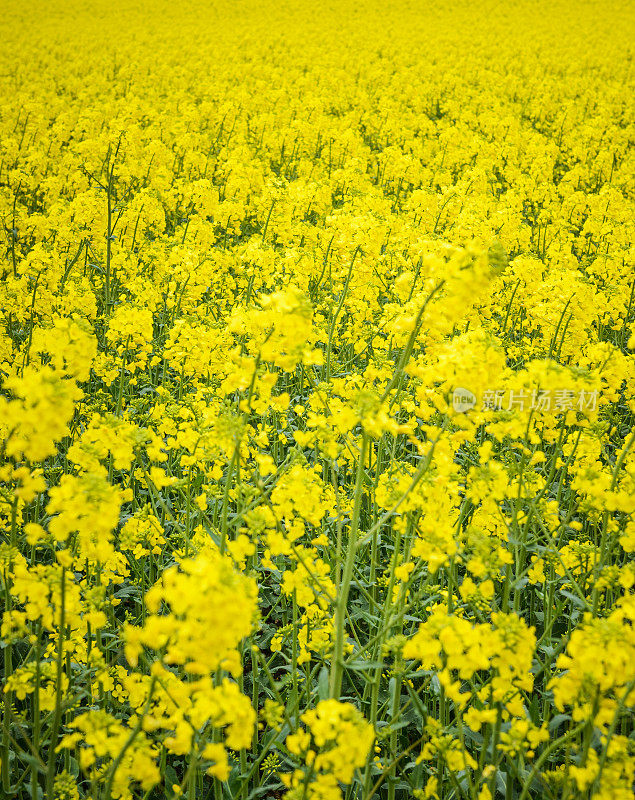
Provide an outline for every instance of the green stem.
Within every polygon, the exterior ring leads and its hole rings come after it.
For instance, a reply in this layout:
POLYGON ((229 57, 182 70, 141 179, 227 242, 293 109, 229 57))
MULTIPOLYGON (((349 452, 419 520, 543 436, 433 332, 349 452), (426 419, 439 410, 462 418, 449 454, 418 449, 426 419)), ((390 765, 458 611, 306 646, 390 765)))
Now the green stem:
POLYGON ((55 773, 56 755, 56 746, 61 723, 62 707, 62 674, 64 643, 65 617, 65 593, 66 569, 62 566, 60 594, 60 617, 57 653, 56 685, 55 706, 49 746, 46 783, 46 797, 53 797, 53 785, 55 773))
POLYGON ((583 721, 574 728, 554 741, 547 747, 536 761, 524 785, 518 800, 526 800, 532 782, 540 770, 543 764, 553 751, 562 744, 575 736, 585 728, 587 721, 583 721))
POLYGON ((156 683, 156 677, 153 675, 150 685, 145 705, 135 725, 132 729, 128 738, 113 762, 108 773, 108 777, 105 785, 103 799, 110 800, 111 796, 112 786, 115 774, 129 748, 131 747, 142 728, 144 718, 150 707, 156 683))
POLYGON ((329 697, 339 699, 341 692, 344 662, 343 663, 345 631, 345 621, 348 598, 353 571, 360 517, 364 476, 364 467, 368 445, 368 435, 362 431, 361 451, 358 459, 354 496, 353 513, 348 537, 345 563, 336 603, 335 620, 335 641, 331 667, 329 697))

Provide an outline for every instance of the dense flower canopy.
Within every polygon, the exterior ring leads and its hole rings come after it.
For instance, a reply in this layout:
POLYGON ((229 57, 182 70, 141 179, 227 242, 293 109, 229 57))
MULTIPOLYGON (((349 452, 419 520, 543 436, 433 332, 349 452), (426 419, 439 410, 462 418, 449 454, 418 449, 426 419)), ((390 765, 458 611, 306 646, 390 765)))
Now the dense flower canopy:
POLYGON ((173 798, 332 800, 630 799, 634 777, 635 391, 634 118, 632 56, 635 22, 630 4, 607 0, 432 3, 414 0, 341 2, 166 0, 25 0, 3 8, 0 89, 0 551, 2 706, 0 778, 3 796, 34 800, 173 798))

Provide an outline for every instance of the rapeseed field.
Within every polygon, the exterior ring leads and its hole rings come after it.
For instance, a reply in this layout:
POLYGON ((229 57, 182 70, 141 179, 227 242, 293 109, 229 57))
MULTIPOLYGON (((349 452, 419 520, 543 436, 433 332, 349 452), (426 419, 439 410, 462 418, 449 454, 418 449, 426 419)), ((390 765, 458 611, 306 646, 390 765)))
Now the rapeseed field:
POLYGON ((179 0, 3 0, 0 26, 0 529, 1 664, 0 795, 18 800, 282 800, 631 800, 635 774, 635 495, 634 6, 630 2, 359 0, 179 0))

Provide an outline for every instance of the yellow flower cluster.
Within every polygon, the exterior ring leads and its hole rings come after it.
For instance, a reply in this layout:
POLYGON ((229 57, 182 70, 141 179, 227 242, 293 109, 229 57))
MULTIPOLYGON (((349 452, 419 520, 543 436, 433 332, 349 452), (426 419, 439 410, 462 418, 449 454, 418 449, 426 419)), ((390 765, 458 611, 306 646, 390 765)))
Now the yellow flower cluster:
POLYGON ((435 6, 410 0, 296 2, 135 0, 46 3, 26 0, 6 6, 0 65, 0 664, 0 795, 21 800, 109 800, 138 797, 348 799, 522 800, 631 797, 634 769, 635 339, 633 15, 612 0, 459 1, 435 6))
POLYGON ((373 729, 353 705, 330 699, 321 701, 313 710, 305 712, 301 718, 307 729, 299 731, 287 737, 286 746, 292 754, 303 757, 304 766, 287 775, 282 776, 284 783, 289 789, 289 798, 341 798, 341 794, 338 783, 351 784, 355 770, 365 764, 375 737, 373 729))
POLYGON ((178 567, 174 566, 164 570, 160 580, 146 594, 145 602, 148 614, 142 627, 129 626, 126 630, 126 658, 135 667, 144 646, 158 651, 164 664, 180 664, 189 675, 208 675, 222 668, 237 676, 241 670, 237 648, 242 639, 250 634, 255 621, 257 588, 253 581, 235 571, 228 560, 219 556, 202 553, 195 558, 182 561, 178 567), (167 605, 167 613, 162 613, 163 604, 167 605))
POLYGON ((117 719, 103 710, 87 712, 76 717, 71 726, 74 732, 66 735, 59 744, 61 749, 74 747, 80 742, 80 767, 95 781, 104 780, 114 797, 130 800, 134 797, 131 784, 137 783, 146 791, 151 789, 160 781, 160 772, 155 762, 157 753, 142 732, 138 732, 135 739, 131 742, 131 731, 117 719))
POLYGON ((556 706, 563 710, 567 706, 573 706, 573 718, 578 721, 591 719, 598 728, 614 727, 621 710, 635 705, 635 661, 633 657, 635 642, 632 635, 635 604, 633 596, 629 595, 628 599, 620 605, 605 619, 588 619, 572 633, 566 652, 559 656, 557 666, 560 673, 553 680, 552 684, 556 706))

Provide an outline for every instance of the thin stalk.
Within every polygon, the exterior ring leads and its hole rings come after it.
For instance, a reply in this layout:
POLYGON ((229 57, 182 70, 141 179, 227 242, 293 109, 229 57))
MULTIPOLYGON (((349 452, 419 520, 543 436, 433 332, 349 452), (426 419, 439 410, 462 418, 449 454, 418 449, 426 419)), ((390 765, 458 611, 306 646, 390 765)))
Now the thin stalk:
POLYGON ((336 602, 335 621, 335 640, 331 668, 329 692, 330 698, 340 698, 344 664, 343 659, 344 651, 345 623, 348 598, 353 571, 357 543, 364 477, 364 467, 368 444, 368 434, 362 432, 361 450, 358 461, 354 495, 353 513, 348 537, 345 562, 336 602))

